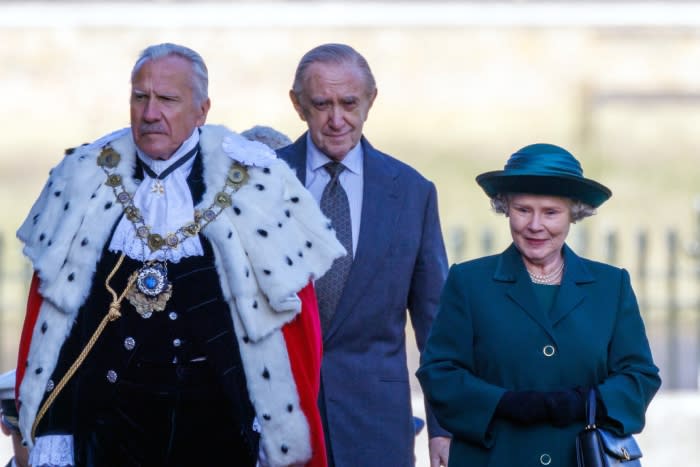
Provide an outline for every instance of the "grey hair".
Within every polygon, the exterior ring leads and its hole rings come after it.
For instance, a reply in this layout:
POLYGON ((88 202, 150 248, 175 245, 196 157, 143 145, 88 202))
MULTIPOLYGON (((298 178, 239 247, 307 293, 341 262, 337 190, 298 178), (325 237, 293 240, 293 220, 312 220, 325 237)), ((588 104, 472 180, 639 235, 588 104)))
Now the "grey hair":
MULTIPOLYGON (((571 221, 573 223, 596 214, 596 209, 592 206, 575 199, 571 199, 570 209, 571 221)), ((494 211, 501 214, 508 215, 508 209, 510 197, 513 193, 499 193, 490 199, 491 205, 494 211)))
POLYGON ((144 64, 150 61, 170 56, 177 56, 189 61, 192 65, 192 88, 195 102, 198 106, 208 98, 208 71, 205 63, 200 54, 187 47, 171 43, 163 43, 150 46, 143 50, 139 56, 132 70, 131 76, 132 82, 144 64))
POLYGON ((334 64, 338 65, 350 62, 357 66, 364 76, 368 95, 374 94, 376 87, 376 82, 369 65, 365 58, 358 52, 349 45, 337 43, 328 43, 316 47, 307 52, 301 59, 297 67, 292 88, 294 94, 298 97, 303 93, 303 82, 307 68, 315 63, 334 64))
POLYGON ((269 126, 256 125, 240 133, 248 140, 261 142, 274 150, 284 147, 292 143, 292 140, 285 134, 269 126))

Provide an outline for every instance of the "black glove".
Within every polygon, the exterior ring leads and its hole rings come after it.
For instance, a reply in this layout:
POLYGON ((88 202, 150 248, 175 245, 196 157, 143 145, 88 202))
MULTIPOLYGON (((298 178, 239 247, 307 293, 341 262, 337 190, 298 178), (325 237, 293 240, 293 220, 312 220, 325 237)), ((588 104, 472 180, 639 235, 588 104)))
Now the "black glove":
POLYGON ((585 403, 589 388, 577 387, 578 388, 560 391, 547 392, 545 397, 549 420, 555 427, 562 427, 585 420, 585 403))
POLYGON ((537 391, 507 391, 502 397, 497 405, 495 414, 499 417, 508 419, 517 423, 527 425, 549 421, 549 413, 546 396, 549 393, 537 391))

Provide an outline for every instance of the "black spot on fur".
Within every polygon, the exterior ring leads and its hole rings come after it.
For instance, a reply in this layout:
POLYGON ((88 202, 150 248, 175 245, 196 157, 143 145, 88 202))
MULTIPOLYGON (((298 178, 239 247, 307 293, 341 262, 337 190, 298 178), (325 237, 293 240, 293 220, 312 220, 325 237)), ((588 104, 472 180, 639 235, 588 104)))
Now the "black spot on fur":
POLYGON ((70 273, 67 278, 68 281, 70 282, 74 281, 75 277, 74 273, 70 273))
POLYGON ((265 188, 264 185, 260 184, 256 184, 255 187, 260 191, 264 191, 265 188))
POLYGON ((293 262, 287 255, 286 260, 287 264, 290 266, 294 265, 293 264, 293 262))
POLYGON ((306 242, 306 247, 309 248, 313 247, 312 246, 312 243, 309 241, 306 242))
POLYGON ((43 372, 43 368, 40 367, 35 370, 35 374, 38 375, 42 373, 43 372))
POLYGON ((253 308, 256 309, 258 308, 258 302, 256 301, 254 301, 252 305, 253 308))
POLYGON ((66 202, 64 206, 64 211, 67 211, 69 208, 70 203, 68 202, 66 202))
POLYGON ((59 197, 60 196, 62 192, 60 191, 55 191, 54 194, 55 197, 59 197))
POLYGON ((257 233, 263 237, 267 237, 268 236, 268 232, 266 230, 262 229, 258 229, 257 232, 257 233))
POLYGON ((45 234, 43 233, 41 233, 39 237, 39 240, 40 242, 44 240, 45 238, 45 234))
POLYGON ((292 404, 288 404, 287 407, 287 411, 291 413, 293 410, 293 406, 292 404))
POLYGON ((268 414, 263 414, 263 418, 268 421, 271 420, 271 416, 268 414))
POLYGON ((41 326, 41 330, 42 334, 45 333, 48 328, 48 325, 46 321, 44 321, 41 326))
POLYGON ((263 168, 263 173, 268 174, 272 173, 271 172, 270 169, 266 167, 267 168, 263 168))
POLYGON ((262 377, 269 380, 270 378, 270 374, 267 368, 265 368, 262 374, 262 377))
POLYGON ((232 231, 229 231, 228 234, 227 238, 230 238, 228 239, 232 238, 232 231))
POLYGON ((112 207, 113 203, 111 202, 107 202, 104 207, 105 210, 109 210, 112 207))
POLYGON ((271 271, 266 269, 264 269, 263 272, 266 275, 271 275, 271 271))
POLYGON ((250 338, 247 336, 243 336, 242 341, 243 339, 243 342, 247 344, 248 343, 250 342, 250 338))
POLYGON ((288 446, 284 444, 280 447, 282 453, 287 454, 289 450, 288 446))
POLYGON ((50 240, 47 242, 47 246, 51 246, 52 244, 52 240, 50 240))
POLYGON ((298 255, 300 258, 303 258, 303 253, 304 252, 300 251, 299 250, 298 255))
POLYGON ((83 238, 81 242, 81 246, 86 246, 89 242, 87 238, 83 238))
POLYGON ((292 196, 291 201, 294 203, 298 203, 299 201, 299 197, 295 197, 297 196, 293 197, 292 196))
POLYGON ((289 210, 285 210, 285 213, 286 217, 290 218, 291 216, 291 214, 289 210))
POLYGON ((240 215, 241 214, 241 210, 237 206, 233 206, 233 210, 236 215, 240 215))

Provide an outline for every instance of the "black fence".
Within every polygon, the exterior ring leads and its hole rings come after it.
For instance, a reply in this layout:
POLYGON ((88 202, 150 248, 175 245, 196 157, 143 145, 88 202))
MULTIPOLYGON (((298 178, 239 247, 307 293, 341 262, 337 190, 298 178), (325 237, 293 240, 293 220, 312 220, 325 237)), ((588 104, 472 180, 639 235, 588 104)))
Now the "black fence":
MULTIPOLYGON (((693 232, 684 236, 678 230, 664 227, 654 230, 593 232, 587 229, 584 222, 573 231, 569 242, 578 254, 624 267, 630 271, 656 362, 661 369, 664 389, 700 389, 700 201, 694 210, 690 209, 688 215, 695 217, 693 232)), ((9 240, 0 236, 0 371, 13 367, 22 323, 26 295, 31 273, 28 263, 19 255, 16 240, 8 249, 9 240)), ((454 261, 499 252, 504 242, 491 230, 467 230, 461 227, 452 227, 445 230, 450 257, 454 261)))

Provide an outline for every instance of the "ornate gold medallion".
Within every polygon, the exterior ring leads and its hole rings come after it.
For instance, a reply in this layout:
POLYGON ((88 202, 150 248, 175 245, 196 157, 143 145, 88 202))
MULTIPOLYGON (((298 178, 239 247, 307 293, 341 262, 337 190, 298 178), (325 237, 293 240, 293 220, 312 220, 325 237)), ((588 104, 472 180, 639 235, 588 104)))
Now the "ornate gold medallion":
POLYGON ((105 146, 101 151, 100 156, 98 156, 97 163, 100 166, 104 168, 113 168, 119 164, 121 155, 110 146, 105 146))
POLYGON ((168 280, 167 275, 167 271, 163 265, 159 263, 147 263, 143 267, 132 273, 130 279, 134 284, 127 293, 127 298, 134 307, 138 313, 144 317, 149 317, 151 313, 164 310, 168 301, 172 294, 172 285, 168 280))

